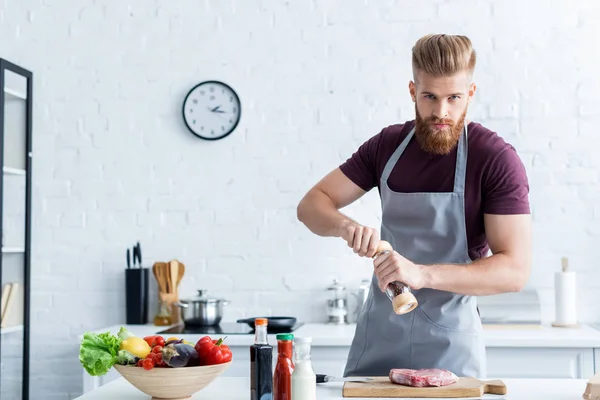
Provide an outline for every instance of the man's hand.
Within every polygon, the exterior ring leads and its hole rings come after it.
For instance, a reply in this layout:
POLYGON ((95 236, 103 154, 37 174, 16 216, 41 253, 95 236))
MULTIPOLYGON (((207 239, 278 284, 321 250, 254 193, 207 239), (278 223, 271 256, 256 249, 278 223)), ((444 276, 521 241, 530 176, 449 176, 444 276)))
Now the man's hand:
POLYGON ((384 292, 389 283, 396 281, 400 281, 412 289, 419 289, 423 287, 425 283, 425 275, 423 271, 423 267, 415 264, 404 257, 395 251, 390 252, 379 256, 374 260, 375 273, 378 279, 380 289, 384 292))
POLYGON ((345 221, 342 225, 341 234, 340 236, 345 240, 350 248, 361 257, 367 257, 372 258, 375 254, 375 252, 380 241, 379 233, 376 229, 364 226, 354 222, 355 221, 345 221))

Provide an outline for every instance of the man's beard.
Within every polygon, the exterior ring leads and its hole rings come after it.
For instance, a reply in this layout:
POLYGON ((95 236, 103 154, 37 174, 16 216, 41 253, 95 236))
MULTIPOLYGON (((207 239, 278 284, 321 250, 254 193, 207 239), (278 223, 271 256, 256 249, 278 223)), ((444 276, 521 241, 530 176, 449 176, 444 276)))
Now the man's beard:
POLYGON ((445 155, 451 152, 457 144, 463 129, 465 117, 467 112, 467 107, 456 124, 450 119, 439 119, 434 117, 423 120, 418 111, 415 104, 416 118, 415 137, 420 146, 425 151, 437 155, 445 155), (448 125, 439 130, 432 125, 437 124, 446 124, 448 125))

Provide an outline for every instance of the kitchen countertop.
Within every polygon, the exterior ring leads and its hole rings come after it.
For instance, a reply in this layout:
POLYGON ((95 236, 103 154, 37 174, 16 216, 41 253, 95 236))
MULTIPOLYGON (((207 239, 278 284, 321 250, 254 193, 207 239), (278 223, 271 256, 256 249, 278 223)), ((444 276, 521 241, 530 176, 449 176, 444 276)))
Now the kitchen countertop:
MULTIPOLYGON (((600 331, 586 325, 582 325, 578 328, 557 328, 550 325, 543 325, 539 328, 519 328, 515 329, 507 327, 496 326, 488 328, 484 327, 484 338, 487 347, 546 347, 585 348, 600 347, 600 331)), ((352 324, 344 325, 331 325, 323 323, 305 323, 293 333, 297 336, 310 336, 313 340, 312 346, 331 347, 348 347, 351 343, 356 325, 352 324)), ((149 324, 144 325, 123 325, 136 335, 142 337, 155 334, 160 331, 168 329, 168 327, 159 327, 149 324)), ((229 334, 226 341, 231 346, 248 346, 253 343, 254 335, 250 334, 229 334)), ((198 340, 204 334, 164 334, 168 336, 176 336, 191 341, 198 340)), ((94 330, 94 332, 109 332, 116 334, 122 325, 114 325, 105 328, 94 330)), ((276 343, 275 335, 269 335, 269 343, 276 343)))
MULTIPOLYGON (((587 380, 567 379, 503 379, 509 391, 506 396, 496 395, 484 395, 481 399, 495 399, 528 400, 536 399, 551 400, 564 400, 581 399, 587 384, 587 380)), ((191 398, 195 400, 247 400, 249 396, 249 378, 220 377, 191 398)), ((132 400, 149 400, 150 396, 146 395, 138 390, 122 378, 118 379, 75 399, 76 400, 102 400, 109 399, 132 400)), ((344 399, 341 392, 342 383, 317 384, 317 399, 322 400, 344 399)))

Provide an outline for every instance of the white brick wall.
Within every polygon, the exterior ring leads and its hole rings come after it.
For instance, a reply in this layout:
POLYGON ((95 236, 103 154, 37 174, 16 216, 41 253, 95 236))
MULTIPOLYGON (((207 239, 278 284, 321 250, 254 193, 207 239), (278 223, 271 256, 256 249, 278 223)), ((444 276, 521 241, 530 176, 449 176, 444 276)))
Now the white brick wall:
MULTIPOLYGON (((77 334, 124 321, 123 269, 125 248, 140 239, 147 267, 155 260, 180 259, 188 267, 182 289, 188 293, 203 287, 232 301, 226 312, 226 320, 263 313, 298 315, 301 319, 323 320, 325 288, 334 276, 353 288, 370 272, 370 262, 356 258, 341 241, 315 237, 295 220, 295 206, 305 191, 319 178, 347 158, 358 145, 387 125, 413 118, 413 108, 406 89, 410 74, 410 48, 418 37, 431 31, 469 34, 480 54, 476 77, 479 89, 470 117, 497 131, 518 148, 529 173, 534 214, 535 254, 531 285, 542 290, 545 321, 553 319, 553 274, 560 266, 560 256, 567 256, 580 275, 579 312, 582 320, 598 320, 595 298, 600 285, 596 253, 600 239, 600 163, 597 154, 600 113, 595 101, 600 88, 600 58, 594 38, 600 37, 600 13, 597 0, 556 2, 511 0, 403 2, 347 1, 128 1, 0 1, 0 55, 35 72, 34 175, 32 398, 66 400, 81 392, 77 334), (239 130, 221 142, 203 142, 187 132, 179 115, 183 97, 192 86, 205 79, 222 79, 236 89, 244 102, 239 130)), ((346 211, 366 224, 379 225, 379 200, 374 191, 346 211)))

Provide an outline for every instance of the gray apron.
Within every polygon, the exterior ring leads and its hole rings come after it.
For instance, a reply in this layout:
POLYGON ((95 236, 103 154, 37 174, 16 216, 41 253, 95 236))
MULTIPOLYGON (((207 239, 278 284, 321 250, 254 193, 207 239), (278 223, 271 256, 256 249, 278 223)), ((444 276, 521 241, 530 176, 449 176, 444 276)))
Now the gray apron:
MULTIPOLYGON (((476 298, 428 288, 413 291, 420 305, 408 314, 398 315, 393 312, 391 301, 378 287, 377 277, 373 274, 369 295, 359 315, 345 370, 343 376, 387 376, 391 368, 440 368, 450 370, 458 376, 485 378, 486 355, 482 334, 482 326, 477 310, 476 298)), ((389 242, 395 250, 408 259, 419 264, 450 263, 466 264, 471 262, 468 252, 464 206, 464 192, 468 145, 466 123, 458 144, 454 186, 454 191, 449 193, 402 193, 391 191, 386 181, 414 134, 414 128, 391 156, 384 169, 380 181, 382 208, 381 238, 389 242)))

